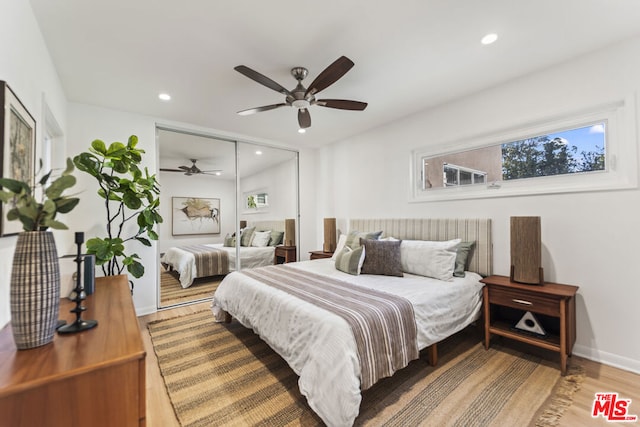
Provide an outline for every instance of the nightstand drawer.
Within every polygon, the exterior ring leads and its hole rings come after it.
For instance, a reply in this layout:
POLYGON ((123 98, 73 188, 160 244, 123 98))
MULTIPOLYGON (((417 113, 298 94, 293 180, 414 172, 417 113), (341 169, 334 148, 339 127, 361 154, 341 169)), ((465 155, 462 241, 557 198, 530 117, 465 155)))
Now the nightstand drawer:
POLYGON ((527 292, 520 290, 512 290, 493 286, 489 288, 489 301, 490 303, 533 312, 558 317, 560 314, 560 305, 558 299, 539 294, 532 292, 527 292))

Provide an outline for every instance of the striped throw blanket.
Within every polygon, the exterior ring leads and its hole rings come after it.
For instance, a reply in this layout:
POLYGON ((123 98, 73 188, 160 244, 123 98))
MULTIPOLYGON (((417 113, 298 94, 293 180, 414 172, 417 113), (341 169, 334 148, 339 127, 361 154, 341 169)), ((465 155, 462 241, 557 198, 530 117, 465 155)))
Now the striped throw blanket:
POLYGON ((196 270, 197 274, 193 277, 203 277, 226 274, 229 272, 228 267, 228 254, 225 250, 214 248, 204 245, 191 245, 189 246, 181 246, 180 249, 194 254, 196 270))
POLYGON ((275 265, 253 269, 243 270, 242 274, 316 305, 343 318, 351 327, 356 343, 361 372, 361 389, 366 390, 382 378, 390 376, 396 371, 408 365, 410 361, 418 358, 417 333, 413 308, 410 302, 404 298, 383 292, 360 287, 335 279, 301 270, 285 265, 275 265))

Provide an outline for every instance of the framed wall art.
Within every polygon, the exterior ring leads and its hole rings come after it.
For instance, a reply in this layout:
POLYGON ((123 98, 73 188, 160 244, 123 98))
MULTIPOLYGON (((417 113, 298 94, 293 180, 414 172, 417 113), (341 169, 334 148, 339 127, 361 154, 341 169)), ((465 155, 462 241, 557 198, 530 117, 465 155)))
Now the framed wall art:
MULTIPOLYGON (((35 158, 36 124, 35 120, 20 101, 16 95, 4 81, 0 81, 0 104, 3 108, 2 118, 0 122, 0 176, 26 182, 33 186, 35 158)), ((0 205, 0 236, 16 234, 23 230, 20 221, 7 222, 5 206, 0 205)))
POLYGON ((220 234, 220 199, 214 198, 184 197, 172 197, 172 235, 216 234, 220 234))

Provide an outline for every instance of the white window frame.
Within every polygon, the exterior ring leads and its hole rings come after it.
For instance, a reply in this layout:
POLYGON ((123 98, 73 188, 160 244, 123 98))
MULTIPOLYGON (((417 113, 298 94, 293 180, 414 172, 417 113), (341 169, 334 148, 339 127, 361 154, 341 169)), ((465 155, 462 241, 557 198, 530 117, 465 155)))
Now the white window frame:
POLYGON ((569 114, 564 117, 542 120, 492 134, 439 146, 419 148, 411 152, 410 171, 410 187, 409 202, 417 202, 519 196, 580 192, 606 191, 638 188, 637 160, 636 105, 634 93, 616 102, 569 114), (537 136, 586 126, 603 121, 606 125, 605 171, 598 171, 490 182, 485 185, 470 185, 423 189, 423 167, 425 158, 440 156, 521 140, 537 136))

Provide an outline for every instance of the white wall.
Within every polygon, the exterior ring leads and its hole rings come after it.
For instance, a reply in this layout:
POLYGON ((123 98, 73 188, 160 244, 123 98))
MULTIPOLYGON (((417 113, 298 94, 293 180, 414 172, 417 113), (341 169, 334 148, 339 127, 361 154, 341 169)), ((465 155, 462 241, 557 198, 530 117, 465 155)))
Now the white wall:
MULTIPOLYGON (((7 82, 36 121, 36 137, 39 142, 42 134, 43 110, 45 101, 63 131, 66 127, 66 100, 59 80, 28 1, 0 0, 0 73, 0 80, 7 82)), ((0 327, 4 326, 10 319, 9 291, 10 275, 16 237, 2 237, 0 241, 0 327)), ((73 232, 55 230, 54 234, 60 256, 73 244, 73 232)), ((69 224, 72 218, 71 214, 60 217, 63 222, 69 224)), ((57 149, 64 151, 66 147, 62 146, 57 149)), ((37 154, 40 148, 36 147, 37 154)))
POLYGON ((295 196, 296 192, 296 168, 295 159, 292 159, 250 176, 244 177, 240 180, 240 201, 241 207, 239 218, 248 222, 269 220, 280 220, 288 218, 294 218, 297 209, 295 196), (247 213, 243 208, 245 201, 243 195, 248 192, 256 191, 264 190, 268 193, 269 203, 268 209, 264 211, 253 212, 247 213))
MULTIPOLYGON (((136 135, 139 139, 137 147, 144 150, 141 167, 148 167, 152 173, 157 170, 156 159, 155 121, 149 117, 70 102, 68 110, 68 127, 67 150, 74 156, 89 149, 92 140, 101 139, 108 145, 116 141, 126 143, 129 136, 136 135)), ((106 212, 103 199, 97 195, 98 186, 96 180, 88 174, 79 171, 75 174, 78 180, 77 189, 80 193, 80 203, 72 213, 77 219, 73 226, 73 231, 83 231, 86 239, 96 236, 106 237, 106 212)), ((156 292, 158 269, 157 242, 152 242, 152 247, 146 247, 137 242, 128 242, 127 253, 137 253, 141 258, 140 262, 145 266, 145 273, 142 278, 133 280, 135 288, 133 296, 136 310, 139 314, 153 312, 157 306, 156 292)), ((99 266, 96 270, 96 275, 103 275, 99 266)))
POLYGON ((160 213, 164 221, 159 228, 159 249, 161 253, 173 246, 197 244, 218 243, 223 243, 225 234, 235 232, 235 180, 222 180, 204 175, 198 175, 186 176, 181 173, 160 172, 159 181, 161 188, 161 196, 160 213), (220 199, 220 234, 195 235, 172 235, 172 218, 174 214, 172 210, 172 197, 192 197, 215 198, 220 199))
MULTIPOLYGON (((640 312, 637 308, 640 292, 633 268, 638 262, 637 243, 640 237, 640 189, 633 190, 437 202, 409 203, 409 166, 411 150, 424 146, 446 144, 505 129, 537 119, 570 112, 635 95, 640 83, 640 37, 605 50, 502 85, 382 127, 322 149, 319 171, 319 216, 336 216, 343 231, 348 217, 487 217, 493 218, 494 256, 494 274, 509 275, 509 217, 517 215, 541 216, 545 280, 580 285, 577 300, 577 340, 574 353, 640 373, 640 343, 635 327, 640 324, 640 312)), ((638 144, 638 140, 624 140, 624 144, 638 144)))

